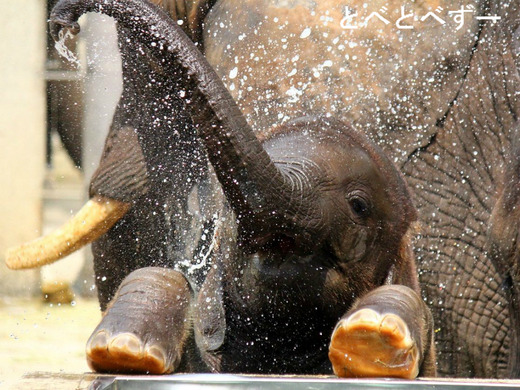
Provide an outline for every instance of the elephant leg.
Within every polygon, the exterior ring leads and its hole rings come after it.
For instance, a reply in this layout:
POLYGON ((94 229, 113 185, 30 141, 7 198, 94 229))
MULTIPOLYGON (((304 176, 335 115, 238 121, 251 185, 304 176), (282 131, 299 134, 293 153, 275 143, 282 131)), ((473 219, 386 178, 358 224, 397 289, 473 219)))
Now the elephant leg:
POLYGON ((412 289, 401 285, 385 285, 374 290, 360 299, 353 307, 338 323, 333 332, 329 349, 329 356, 335 374, 341 377, 398 377, 411 379, 417 376, 435 376, 435 360, 431 314, 422 300, 412 289))
POLYGON ((161 374, 174 372, 180 363, 191 331, 189 317, 192 296, 192 292, 187 281, 181 273, 165 268, 148 267, 136 270, 126 277, 106 311, 100 323, 89 338, 86 348, 88 365, 94 370, 100 372, 142 373, 161 374))
POLYGON ((512 131, 513 140, 511 150, 505 164, 505 169, 502 180, 503 184, 491 216, 488 233, 488 251, 490 259, 504 279, 504 284, 508 296, 514 342, 511 343, 511 351, 509 360, 510 376, 515 377, 520 377, 520 350, 518 341, 520 337, 520 206, 520 160, 520 120, 512 131))

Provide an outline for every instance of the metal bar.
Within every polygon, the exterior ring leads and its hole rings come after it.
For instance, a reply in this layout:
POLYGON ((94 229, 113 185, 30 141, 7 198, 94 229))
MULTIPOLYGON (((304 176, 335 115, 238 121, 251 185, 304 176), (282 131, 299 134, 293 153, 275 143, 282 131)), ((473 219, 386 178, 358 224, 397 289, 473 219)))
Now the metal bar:
POLYGON ((407 380, 393 379, 342 379, 334 377, 316 377, 270 376, 263 377, 257 376, 217 374, 180 374, 171 376, 151 377, 136 376, 120 377, 106 377, 104 382, 98 382, 99 390, 119 390, 154 389, 162 390, 191 389, 203 387, 208 390, 218 389, 243 390, 285 390, 302 389, 325 390, 361 390, 378 389, 401 390, 474 390, 478 389, 495 390, 514 388, 520 388, 520 381, 508 380, 430 379, 407 380))

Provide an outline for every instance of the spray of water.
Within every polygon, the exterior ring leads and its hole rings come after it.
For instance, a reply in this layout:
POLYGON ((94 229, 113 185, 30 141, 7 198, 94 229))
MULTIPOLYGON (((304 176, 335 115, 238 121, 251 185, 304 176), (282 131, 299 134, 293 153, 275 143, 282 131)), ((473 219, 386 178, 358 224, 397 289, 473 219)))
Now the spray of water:
POLYGON ((55 47, 59 54, 77 67, 81 66, 80 65, 80 61, 71 50, 67 47, 65 43, 67 39, 72 39, 73 35, 70 30, 66 29, 59 30, 59 39, 55 43, 55 47))

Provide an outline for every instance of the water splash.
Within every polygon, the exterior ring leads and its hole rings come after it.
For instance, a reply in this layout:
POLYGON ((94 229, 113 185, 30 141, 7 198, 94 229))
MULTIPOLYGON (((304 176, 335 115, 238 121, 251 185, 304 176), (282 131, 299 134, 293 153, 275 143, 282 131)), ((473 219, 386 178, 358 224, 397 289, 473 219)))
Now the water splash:
POLYGON ((63 29, 58 32, 59 39, 55 43, 55 48, 61 56, 68 60, 71 63, 78 67, 80 66, 80 61, 72 51, 67 47, 65 43, 67 39, 71 39, 74 35, 72 33, 69 29, 63 29))
MULTIPOLYGON (((209 245, 204 245, 202 248, 200 253, 195 257, 197 261, 195 263, 191 260, 187 259, 180 261, 176 264, 176 269, 189 275, 194 275, 198 271, 207 267, 208 265, 208 260, 213 251, 215 247, 219 245, 218 238, 220 236, 220 232, 222 220, 217 212, 213 216, 214 230, 209 245)), ((204 233, 201 241, 206 241, 208 238, 204 233)))

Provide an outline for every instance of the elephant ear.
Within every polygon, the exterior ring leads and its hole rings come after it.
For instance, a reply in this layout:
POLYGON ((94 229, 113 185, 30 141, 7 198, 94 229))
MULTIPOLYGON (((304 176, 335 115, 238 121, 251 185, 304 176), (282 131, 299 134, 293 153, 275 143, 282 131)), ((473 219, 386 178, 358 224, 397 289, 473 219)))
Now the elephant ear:
MULTIPOLYGON (((340 26, 346 7, 356 14, 355 23, 365 21, 372 11, 379 11, 379 3, 350 1, 291 1, 245 0, 241 1, 220 1, 213 12, 206 17, 204 39, 207 58, 230 88, 235 99, 240 99, 241 109, 256 131, 265 131, 281 121, 311 114, 326 113, 353 124, 360 131, 366 133, 382 147, 392 161, 402 166, 414 151, 428 145, 458 94, 471 57, 479 27, 478 20, 468 17, 463 28, 456 30, 450 27, 451 21, 443 25, 436 22, 416 20, 409 36, 392 23, 385 27, 377 23, 369 23, 362 28, 345 30, 340 26), (262 64, 270 64, 268 73, 262 64), (309 36, 301 37, 302 32, 310 32, 309 36)), ((429 2, 408 2, 405 9, 420 18, 428 12, 425 8, 432 6, 429 2)), ((440 0, 435 4, 446 10, 458 8, 451 0, 440 0)), ((458 6, 465 5, 479 6, 483 1, 463 0, 455 2, 458 6)), ((403 2, 391 1, 385 3, 397 13, 403 2)))
POLYGON ((137 136, 133 128, 129 127, 118 128, 112 127, 108 135, 100 163, 91 180, 90 187, 90 195, 102 194, 113 199, 117 199, 124 202, 129 202, 146 194, 150 185, 143 154, 139 144, 137 136))

